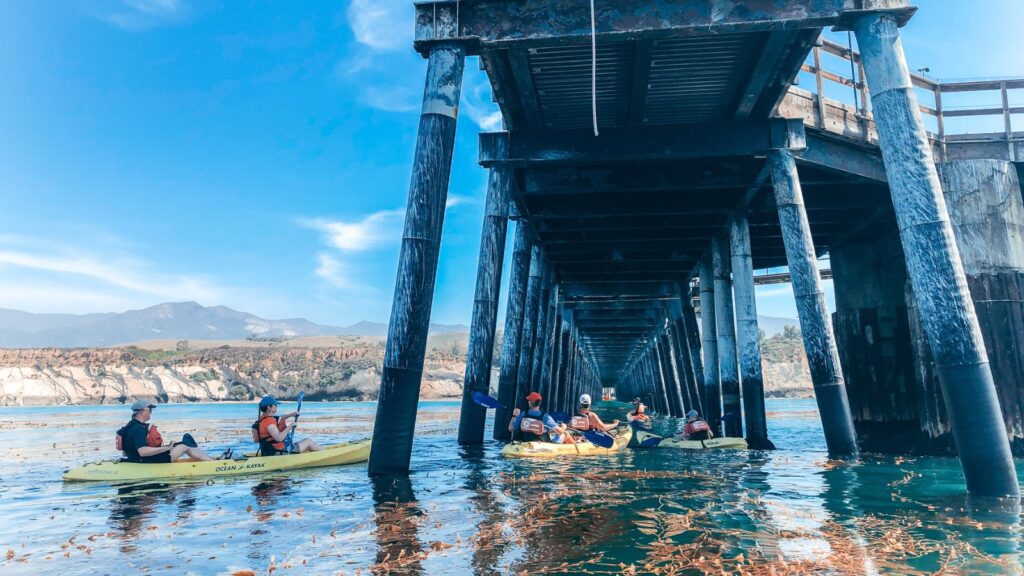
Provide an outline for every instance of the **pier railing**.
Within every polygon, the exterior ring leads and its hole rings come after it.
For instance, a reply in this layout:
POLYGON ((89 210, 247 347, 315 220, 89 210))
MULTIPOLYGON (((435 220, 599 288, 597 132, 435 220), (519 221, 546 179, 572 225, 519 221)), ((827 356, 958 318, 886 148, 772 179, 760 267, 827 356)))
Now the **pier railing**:
MULTIPOLYGON (((1013 106, 1010 102, 1010 91, 1024 89, 1024 78, 999 79, 952 82, 940 82, 912 72, 911 77, 917 91, 922 113, 938 159, 993 158, 1014 161, 1024 158, 1024 132, 1014 132, 1012 124, 1013 115, 1024 114, 1024 106, 1013 106), (943 97, 949 94, 981 93, 998 94, 998 103, 990 105, 943 106, 943 97), (965 128, 950 128, 949 119, 973 118, 982 120, 965 128), (983 125, 997 118, 1002 118, 1002 131, 984 130, 983 125)), ((780 107, 780 114, 789 117, 803 117, 807 126, 860 141, 877 142, 877 134, 873 120, 869 94, 859 53, 847 46, 822 37, 813 49, 798 78, 798 84, 792 88, 780 107), (832 59, 831 67, 825 60, 832 59)))

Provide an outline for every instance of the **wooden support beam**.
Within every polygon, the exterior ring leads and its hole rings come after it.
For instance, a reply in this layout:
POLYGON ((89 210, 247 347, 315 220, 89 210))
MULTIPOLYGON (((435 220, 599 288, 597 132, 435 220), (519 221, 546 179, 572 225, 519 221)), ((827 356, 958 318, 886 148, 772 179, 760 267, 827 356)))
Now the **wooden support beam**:
MULTIPOLYGON (((620 40, 628 40, 645 36, 664 37, 698 34, 716 34, 816 28, 837 24, 846 16, 857 14, 864 6, 872 6, 873 1, 835 0, 788 0, 784 2, 765 2, 761 0, 717 0, 713 3, 654 0, 639 3, 631 0, 609 0, 597 4, 593 25, 599 37, 620 40)), ((560 0, 527 2, 503 0, 483 0, 459 3, 454 0, 437 0, 416 3, 414 47, 425 54, 432 43, 458 37, 474 40, 480 44, 500 46, 505 44, 526 43, 533 45, 579 43, 589 39, 592 29, 591 12, 560 0)), ((904 0, 885 0, 885 7, 899 10, 902 18, 908 20, 914 9, 904 0)))
POLYGON ((507 51, 510 69, 515 83, 515 87, 519 98, 524 119, 524 125, 519 129, 534 130, 544 128, 543 112, 540 107, 529 61, 529 56, 526 48, 521 46, 514 46, 507 51))
POLYGON ((479 163, 486 167, 498 164, 524 165, 528 164, 593 163, 639 161, 670 161, 691 158, 741 157, 763 155, 774 149, 802 149, 806 146, 803 121, 798 119, 771 118, 766 120, 755 120, 671 126, 650 126, 619 129, 604 129, 596 138, 590 130, 530 131, 480 133, 479 163))
POLYGON ((760 51, 758 60, 743 90, 734 115, 734 119, 741 120, 748 118, 763 95, 764 89, 777 74, 784 53, 795 36, 795 32, 790 30, 776 30, 769 33, 760 51))

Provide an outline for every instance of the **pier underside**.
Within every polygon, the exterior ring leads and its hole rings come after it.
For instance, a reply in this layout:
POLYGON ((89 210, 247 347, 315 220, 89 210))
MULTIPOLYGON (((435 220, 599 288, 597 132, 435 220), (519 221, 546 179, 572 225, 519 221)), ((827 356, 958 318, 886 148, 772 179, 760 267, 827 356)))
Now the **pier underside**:
MULTIPOLYGON (((386 424, 389 413, 411 414, 419 379, 442 222, 436 207, 444 205, 464 57, 478 55, 502 114, 503 131, 480 134, 479 161, 490 173, 459 434, 460 444, 483 442, 484 410, 475 400, 488 391, 506 215, 517 222, 498 394, 509 405, 538 390, 548 411, 572 411, 580 394, 599 396, 610 387, 620 399, 640 398, 658 412, 678 417, 697 409, 721 435, 744 436, 751 447, 772 449, 765 423, 754 269, 788 267, 828 451, 834 457, 855 456, 859 449, 844 375, 853 375, 860 424, 873 420, 862 370, 844 371, 817 263, 824 255, 857 253, 881 238, 892 238, 901 251, 910 317, 901 335, 913 340, 914 362, 931 370, 916 385, 930 399, 950 401, 938 419, 921 427, 953 433, 970 490, 976 494, 1001 495, 1018 493, 1000 402, 986 352, 933 157, 946 155, 939 84, 909 75, 898 31, 916 11, 903 0, 835 0, 607 1, 590 5, 566 0, 440 0, 416 3, 416 48, 429 62, 420 129, 370 467, 372 474, 406 470, 412 438, 410 423, 386 424), (820 67, 821 45, 851 63, 854 106, 826 102, 821 81, 845 81, 820 67), (862 53, 822 43, 824 28, 853 31, 862 53), (799 72, 815 72, 817 95, 793 87, 799 72), (935 109, 918 105, 914 86, 935 91, 935 109), (937 115, 939 135, 926 132, 921 113, 937 115)), ((1002 81, 1006 152, 1015 160, 1017 143, 1002 81)), ((843 310, 845 344, 858 337, 857 310, 843 310)), ((495 439, 509 439, 503 422, 497 421, 495 439)), ((499 409, 499 421, 509 417, 508 407, 499 409)))

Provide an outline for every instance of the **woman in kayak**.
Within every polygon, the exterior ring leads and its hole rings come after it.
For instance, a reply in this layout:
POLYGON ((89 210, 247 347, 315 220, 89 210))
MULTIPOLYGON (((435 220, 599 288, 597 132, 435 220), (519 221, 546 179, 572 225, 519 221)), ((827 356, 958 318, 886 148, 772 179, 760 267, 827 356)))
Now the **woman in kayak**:
MULTIPOLYGON (((156 427, 148 424, 155 406, 141 399, 132 405, 132 419, 123 427, 117 431, 117 447, 122 451, 129 462, 138 463, 171 463, 186 455, 195 460, 206 461, 215 460, 191 441, 189 446, 185 442, 191 440, 191 435, 186 435, 182 442, 163 445, 163 440, 156 427)), ((223 456, 230 457, 230 450, 223 456)))
MULTIPOLYGON (((254 438, 260 445, 259 454, 263 456, 269 456, 287 454, 285 442, 290 432, 294 430, 296 423, 287 424, 287 420, 298 416, 299 412, 294 412, 280 416, 276 415, 278 403, 272 396, 266 396, 259 402, 259 418, 252 426, 254 438)), ((290 453, 299 453, 320 451, 324 449, 311 439, 307 438, 293 443, 290 453)))
POLYGON ((615 420, 610 424, 604 424, 598 415, 590 411, 591 402, 591 398, 589 394, 582 394, 579 399, 580 407, 576 414, 571 421, 571 428, 582 431, 593 430, 601 432, 607 432, 615 428, 619 425, 619 420, 615 420))
POLYGON ((565 426, 560 427, 549 414, 542 411, 540 407, 542 396, 536 392, 532 392, 526 397, 528 404, 528 409, 524 412, 517 408, 513 409, 513 417, 509 424, 509 430, 513 435, 513 440, 524 441, 553 441, 557 439, 559 443, 573 443, 570 435, 565 433, 565 426))
POLYGON ((649 429, 650 427, 650 418, 645 412, 645 405, 641 402, 638 401, 633 411, 629 412, 627 416, 628 421, 635 426, 641 427, 649 429))

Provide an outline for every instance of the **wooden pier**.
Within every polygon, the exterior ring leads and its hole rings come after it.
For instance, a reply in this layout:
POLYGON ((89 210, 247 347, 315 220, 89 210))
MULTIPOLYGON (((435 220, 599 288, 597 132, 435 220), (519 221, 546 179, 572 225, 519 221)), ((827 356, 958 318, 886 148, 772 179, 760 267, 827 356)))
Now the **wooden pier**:
MULTIPOLYGON (((909 73, 898 33, 917 10, 903 0, 676 0, 607 0, 594 5, 563 0, 437 0, 416 3, 415 49, 428 59, 427 79, 370 467, 373 475, 407 471, 465 55, 479 56, 503 117, 505 130, 480 134, 479 163, 491 171, 459 439, 465 445, 484 440, 484 408, 472 404, 471 391, 485 389, 491 361, 507 217, 514 214, 516 235, 498 394, 507 405, 539 390, 546 410, 572 410, 579 395, 613 387, 621 400, 639 397, 661 413, 680 416, 695 408, 726 435, 745 435, 753 447, 772 448, 765 418, 753 287, 757 270, 787 266, 794 293, 830 455, 851 458, 886 430, 899 430, 905 451, 944 442, 957 449, 971 493, 993 496, 1018 494, 1009 438, 1024 439, 1018 340, 1024 332, 1021 286, 1024 269, 1024 210, 1014 163, 1024 150, 1024 134, 1012 131, 1008 90, 1024 87, 1020 80, 943 84, 909 73), (998 114, 1006 120, 1002 133, 966 136, 947 131, 947 117, 998 114), (942 106, 943 93, 997 89, 1003 106, 963 111, 942 106), (826 307, 817 260, 830 254, 837 297, 835 318, 826 307), (861 53, 821 38, 826 28, 855 34, 861 53), (824 98, 826 82, 850 89, 852 104, 824 98), (850 77, 827 69, 823 57, 840 57, 850 64, 850 77), (1001 258, 989 259, 976 247, 994 241, 1001 258), (814 78, 813 90, 795 84, 800 74, 814 78), (915 90, 934 94, 934 101, 919 104, 915 90), (701 333, 692 304, 700 292, 701 333), (927 131, 921 115, 932 117, 938 129, 927 131)), ((493 429, 500 440, 509 414, 505 409, 493 429)))

